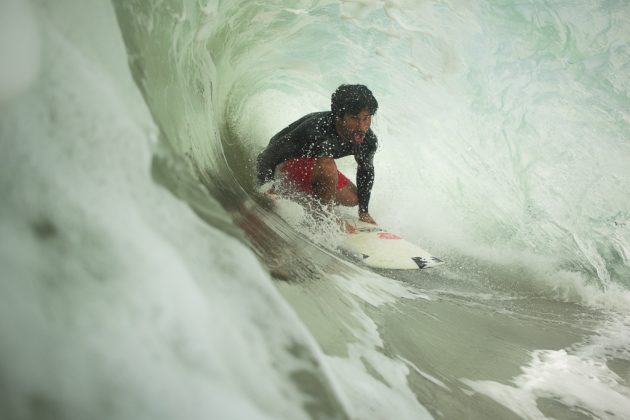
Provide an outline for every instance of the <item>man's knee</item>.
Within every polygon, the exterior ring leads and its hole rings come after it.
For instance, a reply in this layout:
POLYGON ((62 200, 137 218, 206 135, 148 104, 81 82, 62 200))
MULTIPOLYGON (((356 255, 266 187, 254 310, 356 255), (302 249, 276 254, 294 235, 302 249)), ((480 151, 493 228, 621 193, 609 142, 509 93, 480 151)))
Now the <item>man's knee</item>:
POLYGON ((352 184, 349 184, 336 191, 336 198, 337 202, 345 206, 353 207, 358 205, 358 195, 356 187, 352 184))
POLYGON ((321 157, 315 159, 314 163, 313 172, 314 178, 320 179, 327 178, 336 180, 338 175, 336 174, 338 173, 336 163, 332 157, 321 157))

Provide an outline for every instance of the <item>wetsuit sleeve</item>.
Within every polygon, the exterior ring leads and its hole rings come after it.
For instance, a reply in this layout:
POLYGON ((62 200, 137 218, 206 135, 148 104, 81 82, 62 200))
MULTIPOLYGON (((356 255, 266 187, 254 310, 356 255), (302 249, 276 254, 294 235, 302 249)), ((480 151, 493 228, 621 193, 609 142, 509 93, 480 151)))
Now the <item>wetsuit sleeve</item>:
POLYGON ((258 156, 257 161, 257 181, 259 186, 265 184, 265 183, 274 179, 274 174, 276 165, 282 162, 275 162, 278 160, 274 158, 274 153, 268 148, 261 152, 258 156))
POLYGON ((357 182, 358 196, 359 203, 358 204, 360 213, 368 213, 368 207, 375 175, 374 170, 373 159, 375 150, 370 152, 362 153, 356 156, 355 158, 357 162, 357 173, 356 178, 357 182))

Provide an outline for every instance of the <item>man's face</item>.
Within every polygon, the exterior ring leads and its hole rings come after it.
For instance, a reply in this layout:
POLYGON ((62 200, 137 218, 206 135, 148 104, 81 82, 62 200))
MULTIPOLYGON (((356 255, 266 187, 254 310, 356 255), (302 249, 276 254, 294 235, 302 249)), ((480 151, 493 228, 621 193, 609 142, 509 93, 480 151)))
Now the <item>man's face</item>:
POLYGON ((365 138, 365 136, 371 125, 372 116, 366 108, 355 115, 353 114, 347 113, 341 118, 337 117, 337 124, 336 124, 338 133, 343 140, 349 141, 355 144, 359 144, 363 142, 365 138))

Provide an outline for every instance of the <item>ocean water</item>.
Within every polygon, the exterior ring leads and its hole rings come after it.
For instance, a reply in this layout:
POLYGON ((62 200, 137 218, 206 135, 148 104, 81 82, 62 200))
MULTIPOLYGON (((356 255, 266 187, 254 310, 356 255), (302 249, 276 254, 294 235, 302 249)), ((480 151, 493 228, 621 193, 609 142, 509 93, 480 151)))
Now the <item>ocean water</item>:
MULTIPOLYGON (((0 417, 4 419, 425 419, 630 419, 630 3, 623 1, 517 2, 373 0, 195 1, 3 0, 0 6, 0 417), (253 187, 255 157, 274 133, 305 113, 328 109, 331 92, 341 83, 364 83, 373 91, 381 105, 372 125, 380 141, 370 210, 376 220, 448 261, 443 267, 413 272, 372 271, 349 260, 335 249, 341 237, 332 223, 314 223, 300 206, 287 201, 273 209, 253 187)), ((355 174, 352 160, 339 162, 346 175, 355 174)))

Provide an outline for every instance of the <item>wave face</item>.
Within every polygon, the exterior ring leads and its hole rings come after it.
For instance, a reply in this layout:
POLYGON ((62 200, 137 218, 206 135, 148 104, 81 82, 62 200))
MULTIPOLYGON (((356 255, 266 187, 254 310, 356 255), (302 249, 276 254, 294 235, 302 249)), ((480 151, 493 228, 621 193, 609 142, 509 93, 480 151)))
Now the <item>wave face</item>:
MULTIPOLYGON (((6 0, 0 7, 3 67, 0 74, 1 201, 0 208, 0 413, 3 418, 357 418, 364 419, 473 418, 630 418, 630 114, 630 6, 624 2, 543 3, 411 1, 128 1, 59 0, 55 2, 6 0), (342 82, 368 85, 381 104, 372 127, 380 139, 370 211, 379 222, 447 260, 445 267, 417 272, 372 272, 351 263, 334 249, 340 234, 311 224, 301 208, 290 203, 273 212, 253 189, 254 159, 273 134, 305 113, 328 109, 330 94, 342 82)), ((353 162, 341 160, 343 172, 354 174, 353 162)))

